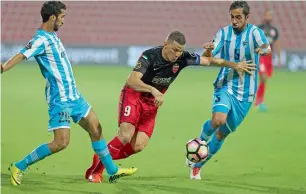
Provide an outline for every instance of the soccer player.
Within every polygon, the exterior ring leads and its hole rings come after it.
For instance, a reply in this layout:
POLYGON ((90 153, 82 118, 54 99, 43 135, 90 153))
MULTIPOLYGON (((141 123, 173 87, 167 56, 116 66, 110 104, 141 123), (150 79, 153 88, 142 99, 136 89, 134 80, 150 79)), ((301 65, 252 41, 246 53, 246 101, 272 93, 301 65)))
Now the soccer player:
MULTIPOLYGON (((255 68, 255 64, 247 64, 247 61, 236 63, 214 58, 202 57, 196 54, 191 54, 184 50, 185 46, 185 37, 180 31, 172 31, 167 37, 164 46, 157 47, 149 49, 143 52, 138 61, 133 71, 127 80, 121 92, 120 98, 118 123, 119 127, 118 135, 111 140, 108 145, 110 152, 114 160, 126 158, 143 150, 148 143, 153 132, 156 116, 158 109, 164 102, 164 94, 170 85, 184 68, 191 65, 196 65, 230 67, 233 71, 241 73, 246 72, 251 73, 255 68)), ((97 155, 94 154, 92 166, 85 172, 85 178, 92 182, 102 182, 102 173, 104 169, 104 165, 99 162, 97 155)))
MULTIPOLYGON (((273 70, 273 66, 272 59, 273 58, 272 54, 268 54, 270 55, 262 56, 260 58, 259 75, 260 81, 256 97, 255 105, 259 108, 259 111, 264 112, 266 111, 266 107, 264 103, 264 99, 265 91, 267 80, 271 77, 272 77, 273 70)), ((272 52, 276 51, 278 58, 278 65, 280 68, 281 56, 280 57, 281 50, 279 36, 279 32, 277 28, 272 25, 272 11, 267 9, 264 16, 264 20, 262 25, 257 26, 262 29, 264 32, 271 46, 272 52)))
POLYGON ((48 1, 42 5, 41 10, 42 24, 32 39, 25 48, 4 64, 1 68, 1 73, 5 72, 23 60, 31 57, 35 58, 46 81, 45 93, 49 108, 49 124, 48 131, 54 131, 54 140, 49 143, 43 143, 22 159, 10 165, 11 181, 13 185, 20 185, 24 173, 29 166, 53 154, 63 150, 68 146, 70 139, 70 117, 84 129, 88 132, 91 139, 93 149, 106 168, 107 172, 110 176, 109 182, 112 182, 123 176, 131 175, 138 169, 134 168, 127 169, 119 168, 114 164, 105 141, 102 135, 102 129, 98 119, 90 106, 77 89, 73 75, 71 65, 69 61, 63 45, 56 32, 64 23, 65 12, 66 8, 65 4, 59 1, 48 1))
MULTIPOLYGON (((214 95, 212 111, 212 118, 207 120, 203 126, 200 138, 205 141, 209 141, 208 145, 209 149, 209 155, 205 161, 197 163, 192 163, 187 160, 187 165, 191 167, 190 174, 190 179, 201 179, 200 172, 201 167, 211 159, 221 147, 225 139, 230 133, 234 132, 244 119, 248 112, 253 102, 257 86, 257 68, 254 74, 244 74, 241 80, 238 73, 227 67, 222 67, 214 83, 214 95)), ((227 26, 218 31, 213 41, 213 45, 206 45, 206 49, 203 55, 206 56, 220 57, 223 59, 235 62, 253 60, 258 68, 260 54, 267 54, 271 53, 269 44, 262 30, 254 25, 248 23, 250 9, 248 3, 244 1, 234 1, 231 5, 229 11, 230 11, 231 21, 232 25, 227 26)))

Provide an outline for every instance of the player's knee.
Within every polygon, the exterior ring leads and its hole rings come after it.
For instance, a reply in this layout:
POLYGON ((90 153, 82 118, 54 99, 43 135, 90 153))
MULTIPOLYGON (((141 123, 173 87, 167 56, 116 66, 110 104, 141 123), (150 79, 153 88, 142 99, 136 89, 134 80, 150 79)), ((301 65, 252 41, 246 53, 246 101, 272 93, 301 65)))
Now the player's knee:
POLYGON ((129 123, 121 123, 120 125, 119 134, 118 132, 118 137, 122 142, 124 144, 129 143, 133 137, 135 130, 135 126, 129 123))
POLYGON ((218 128, 224 124, 226 123, 227 115, 223 113, 221 114, 214 114, 212 118, 212 127, 214 128, 218 128))
POLYGON ((142 132, 138 132, 136 136, 135 135, 131 141, 131 144, 133 149, 135 153, 140 152, 146 147, 148 143, 150 138, 146 133, 142 132))
POLYGON ((134 152, 137 153, 142 151, 143 149, 144 151, 145 146, 146 148, 147 142, 140 142, 138 143, 137 141, 136 143, 133 147, 134 152))

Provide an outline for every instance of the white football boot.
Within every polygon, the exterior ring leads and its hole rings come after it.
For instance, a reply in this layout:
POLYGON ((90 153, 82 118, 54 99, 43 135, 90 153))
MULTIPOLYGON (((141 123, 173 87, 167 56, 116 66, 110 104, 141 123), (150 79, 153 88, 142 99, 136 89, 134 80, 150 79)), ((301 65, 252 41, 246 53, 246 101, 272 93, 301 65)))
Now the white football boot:
POLYGON ((200 176, 201 170, 201 168, 195 167, 190 167, 190 179, 195 180, 201 180, 201 174, 200 176))
POLYGON ((190 179, 201 180, 201 176, 200 175, 201 169, 196 167, 194 167, 194 164, 196 163, 189 161, 187 158, 186 161, 186 167, 187 165, 190 169, 190 179))

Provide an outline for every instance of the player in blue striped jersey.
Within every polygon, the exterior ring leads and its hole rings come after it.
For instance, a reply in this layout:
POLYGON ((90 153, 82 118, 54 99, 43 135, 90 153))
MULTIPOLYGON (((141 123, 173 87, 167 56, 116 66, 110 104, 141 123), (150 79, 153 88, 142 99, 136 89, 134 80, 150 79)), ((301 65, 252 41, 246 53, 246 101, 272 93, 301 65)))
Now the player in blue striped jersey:
POLYGON ((134 168, 127 169, 123 168, 119 168, 114 164, 106 143, 102 135, 102 129, 98 119, 90 106, 77 89, 71 66, 64 47, 56 32, 64 23, 66 5, 59 1, 49 1, 44 3, 41 9, 41 14, 43 22, 33 38, 27 45, 27 46, 1 67, 1 73, 8 70, 23 60, 31 57, 35 58, 41 70, 41 72, 46 81, 45 93, 49 108, 49 124, 48 131, 54 131, 54 140, 49 143, 42 144, 35 149, 18 162, 11 164, 10 168, 11 176, 11 181, 13 185, 20 185, 22 176, 27 167, 43 159, 48 156, 58 152, 62 150, 68 146, 70 139, 70 118, 88 132, 92 142, 92 147, 104 165, 110 177, 109 181, 111 182, 121 177, 133 174, 138 169, 134 168))
POLYGON ((231 4, 230 11, 232 25, 222 28, 216 35, 213 41, 213 43, 205 45, 206 49, 203 55, 206 56, 211 56, 235 62, 246 61, 252 60, 257 66, 257 70, 252 73, 254 74, 239 74, 231 69, 226 67, 222 67, 214 83, 214 92, 212 114, 213 112, 212 118, 208 120, 204 123, 200 137, 202 140, 209 141, 208 145, 209 149, 209 157, 204 161, 199 163, 193 164, 187 161, 189 166, 191 166, 190 179, 201 179, 200 174, 200 169, 221 147, 225 139, 230 133, 234 132, 244 119, 248 112, 254 99, 257 88, 257 73, 259 62, 259 56, 270 53, 271 51, 269 43, 261 29, 247 22, 250 9, 246 1, 236 1, 231 4))

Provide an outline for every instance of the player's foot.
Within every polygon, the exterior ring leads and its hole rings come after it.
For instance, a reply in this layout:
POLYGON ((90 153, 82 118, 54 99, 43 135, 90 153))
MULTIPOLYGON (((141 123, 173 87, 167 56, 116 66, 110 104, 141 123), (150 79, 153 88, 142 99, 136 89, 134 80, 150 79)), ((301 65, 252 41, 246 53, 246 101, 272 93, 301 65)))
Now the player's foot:
POLYGON ((98 165, 100 162, 100 160, 97 154, 94 154, 94 155, 91 167, 87 169, 85 175, 85 179, 89 179, 89 176, 92 175, 95 169, 98 165))
POLYGON ((193 167, 195 168, 190 168, 190 179, 201 180, 200 171, 201 173, 201 168, 193 167))
POLYGON ((93 174, 89 176, 88 181, 89 179, 89 182, 97 183, 101 183, 103 180, 102 174, 98 174, 94 173, 93 174))
POLYGON ((104 166, 100 161, 94 170, 93 170, 88 179, 89 179, 89 182, 92 182, 97 183, 102 182, 102 175, 104 170, 104 166))
POLYGON ((126 176, 130 176, 134 174, 137 170, 138 169, 133 167, 131 168, 119 168, 117 173, 115 175, 111 175, 109 178, 109 182, 112 183, 114 182, 118 179, 126 176))
POLYGON ((259 113, 260 112, 267 112, 267 109, 265 104, 264 103, 260 103, 258 106, 259 113))
POLYGON ((22 178, 24 173, 23 171, 16 167, 15 163, 12 163, 9 168, 9 170, 11 175, 10 179, 12 184, 16 186, 20 185, 21 183, 22 178))
POLYGON ((194 167, 192 166, 196 163, 192 162, 186 158, 186 166, 189 167, 194 167))

